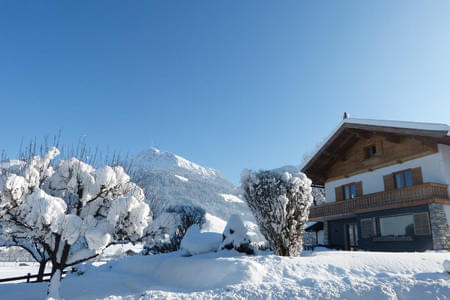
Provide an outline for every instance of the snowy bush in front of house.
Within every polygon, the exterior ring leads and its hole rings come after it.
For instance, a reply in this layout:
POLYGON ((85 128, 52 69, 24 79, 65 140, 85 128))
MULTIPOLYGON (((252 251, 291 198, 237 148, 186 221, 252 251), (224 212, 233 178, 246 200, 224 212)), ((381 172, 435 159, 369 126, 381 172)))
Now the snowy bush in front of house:
POLYGON ((258 223, 260 231, 269 243, 271 248, 277 255, 286 256, 298 256, 302 250, 302 236, 308 219, 309 209, 313 201, 311 185, 311 181, 302 173, 296 169, 292 168, 286 169, 275 169, 277 170, 255 172, 248 170, 243 170, 241 176, 242 187, 243 193, 249 207, 258 223))
POLYGON ((150 254, 163 253, 176 251, 180 249, 180 244, 188 228, 195 224, 201 226, 206 223, 205 214, 205 210, 201 207, 189 205, 173 205, 170 206, 158 216, 157 216, 146 230, 145 237, 144 255, 150 254))
POLYGON ((3 237, 12 240, 23 239, 41 246, 52 263, 52 274, 48 292, 51 298, 59 298, 59 285, 64 269, 96 257, 109 246, 118 242, 135 241, 140 239, 150 219, 150 211, 145 199, 143 190, 132 182, 122 167, 113 167, 107 166, 97 169, 86 163, 74 158, 60 161, 53 166, 52 161, 59 153, 58 149, 52 147, 44 156, 36 155, 27 160, 23 168, 16 173, 3 174, 0 179, 0 220, 3 237))
POLYGON ((247 229, 244 225, 241 219, 238 214, 233 214, 230 218, 224 230, 222 239, 222 243, 219 250, 229 250, 233 249, 239 252, 250 254, 254 254, 254 251, 250 244, 251 243, 250 239, 247 234, 247 229))
POLYGON ((181 242, 181 251, 182 255, 187 256, 197 255, 210 252, 215 252, 219 248, 222 238, 219 233, 211 232, 200 232, 200 228, 198 224, 195 224, 188 228, 184 237, 181 242))
POLYGON ((443 264, 444 270, 445 271, 448 273, 450 273, 450 260, 445 260, 443 264))

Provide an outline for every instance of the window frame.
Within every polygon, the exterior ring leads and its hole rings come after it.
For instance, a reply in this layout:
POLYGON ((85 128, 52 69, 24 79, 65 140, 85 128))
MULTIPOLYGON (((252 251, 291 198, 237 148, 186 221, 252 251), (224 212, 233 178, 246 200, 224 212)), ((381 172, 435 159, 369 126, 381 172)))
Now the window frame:
POLYGON ((379 156, 379 150, 376 143, 375 143, 368 145, 363 148, 364 154, 364 158, 367 159, 373 158, 379 156))
POLYGON ((394 188, 396 189, 400 189, 412 186, 414 185, 413 175, 412 170, 411 168, 407 169, 406 169, 399 171, 393 173, 394 184, 394 188), (411 185, 406 186, 406 175, 405 175, 408 171, 410 174, 411 181, 411 185), (398 186, 397 175, 398 175, 401 174, 403 187, 400 187, 398 186))
POLYGON ((343 193, 343 200, 348 200, 355 199, 357 197, 356 188, 356 184, 357 183, 353 182, 351 183, 350 183, 342 185, 343 193), (349 194, 349 198, 346 198, 346 187, 348 187, 349 194), (353 198, 352 195, 352 185, 353 187, 353 198))
POLYGON ((412 241, 411 237, 412 238, 420 236, 432 236, 431 227, 431 220, 428 212, 417 212, 413 213, 408 213, 392 214, 380 216, 371 217, 367 218, 362 218, 358 221, 362 231, 362 226, 361 221, 365 221, 372 220, 372 230, 373 230, 372 234, 368 236, 362 233, 361 238, 366 239, 371 239, 374 241, 378 240, 383 242, 385 238, 389 238, 389 236, 385 236, 381 235, 380 220, 382 218, 389 218, 410 215, 413 217, 413 221, 414 231, 413 235, 397 236, 393 236, 393 238, 398 238, 400 239, 409 237, 411 239, 406 239, 403 241, 412 241), (424 228, 419 228, 424 231, 419 230, 416 225, 416 217, 421 216, 425 217, 426 224, 424 228))

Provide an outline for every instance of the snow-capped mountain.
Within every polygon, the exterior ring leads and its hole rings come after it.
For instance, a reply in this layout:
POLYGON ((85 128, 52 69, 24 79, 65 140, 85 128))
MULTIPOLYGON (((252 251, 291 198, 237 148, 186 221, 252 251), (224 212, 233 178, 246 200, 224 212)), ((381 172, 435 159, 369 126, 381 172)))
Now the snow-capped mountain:
POLYGON ((239 194, 239 189, 219 173, 220 172, 211 168, 206 168, 170 152, 161 151, 155 148, 150 148, 138 154, 131 162, 133 172, 139 184, 144 188, 150 188, 158 199, 168 204, 190 204, 197 205, 205 209, 207 213, 218 217, 226 221, 234 213, 240 214, 243 220, 254 222, 254 219, 245 202, 239 194))
POLYGON ((163 152, 156 148, 152 147, 141 152, 133 159, 133 166, 137 169, 149 171, 152 170, 166 170, 181 169, 188 170, 193 173, 203 176, 208 177, 215 177, 220 176, 219 172, 211 168, 206 168, 199 165, 170 152, 163 152))

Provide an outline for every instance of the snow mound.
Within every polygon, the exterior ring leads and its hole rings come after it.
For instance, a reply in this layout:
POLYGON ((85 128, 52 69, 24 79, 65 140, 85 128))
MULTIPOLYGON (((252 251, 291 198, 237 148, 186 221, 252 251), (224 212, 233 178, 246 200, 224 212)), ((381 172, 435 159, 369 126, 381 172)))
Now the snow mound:
POLYGON ((228 250, 234 249, 239 252, 250 254, 254 254, 253 250, 250 246, 250 239, 247 234, 247 229, 244 225, 240 217, 236 214, 231 216, 227 224, 223 233, 223 240, 220 249, 223 250, 227 249, 228 250))
POLYGON ((445 260, 443 264, 444 268, 445 271, 449 273, 450 273, 450 260, 445 260))
MULTIPOLYGON (((233 251, 227 251, 188 257, 182 257, 179 252, 159 255, 129 257, 97 267, 91 267, 82 276, 68 276, 62 281, 61 290, 63 298, 67 300, 104 299, 112 300, 189 299, 337 299, 358 300, 405 299, 412 300, 435 299, 449 299, 450 292, 449 275, 443 272, 443 261, 450 260, 450 252, 403 253, 327 251, 305 253, 303 257, 281 257, 267 254, 251 256, 239 255, 233 251)), ((0 284, 0 294, 2 299, 45 299, 47 283, 36 283, 32 284, 0 284)))
POLYGON ((197 224, 193 224, 187 231, 181 242, 181 251, 185 256, 189 256, 201 254, 211 252, 217 251, 219 247, 222 240, 222 236, 218 233, 210 232, 200 232, 200 228, 197 224))

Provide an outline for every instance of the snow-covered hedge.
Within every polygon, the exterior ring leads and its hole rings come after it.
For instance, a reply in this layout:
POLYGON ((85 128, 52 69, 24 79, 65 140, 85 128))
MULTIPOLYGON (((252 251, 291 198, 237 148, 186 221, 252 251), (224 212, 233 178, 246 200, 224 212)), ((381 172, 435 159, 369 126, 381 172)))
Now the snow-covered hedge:
POLYGON ((241 178, 243 193, 249 207, 258 223, 261 232, 268 241, 271 247, 277 255, 288 256, 296 256, 300 254, 302 250, 302 235, 308 219, 309 209, 313 200, 311 193, 311 180, 306 177, 307 176, 296 169, 290 168, 288 169, 279 169, 275 170, 254 172, 246 169, 242 171, 241 178))

